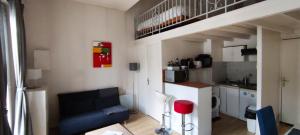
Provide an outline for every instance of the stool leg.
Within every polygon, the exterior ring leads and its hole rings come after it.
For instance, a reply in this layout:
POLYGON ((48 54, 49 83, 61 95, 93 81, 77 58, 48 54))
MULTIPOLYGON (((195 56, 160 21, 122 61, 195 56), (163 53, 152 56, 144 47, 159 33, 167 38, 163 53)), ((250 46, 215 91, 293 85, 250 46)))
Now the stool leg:
POLYGON ((185 135, 185 116, 186 115, 182 114, 182 135, 185 135))

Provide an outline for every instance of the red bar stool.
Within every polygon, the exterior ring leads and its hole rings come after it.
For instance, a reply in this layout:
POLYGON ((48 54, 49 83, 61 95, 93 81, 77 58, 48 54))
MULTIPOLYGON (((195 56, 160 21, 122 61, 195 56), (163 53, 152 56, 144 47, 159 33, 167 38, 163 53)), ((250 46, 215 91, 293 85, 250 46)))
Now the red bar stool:
POLYGON ((185 130, 186 125, 185 122, 185 115, 187 114, 191 114, 193 111, 193 102, 186 100, 176 100, 174 103, 174 108, 175 112, 176 112, 182 115, 182 135, 185 135, 185 131, 190 131, 194 128, 192 128, 189 130, 185 130))

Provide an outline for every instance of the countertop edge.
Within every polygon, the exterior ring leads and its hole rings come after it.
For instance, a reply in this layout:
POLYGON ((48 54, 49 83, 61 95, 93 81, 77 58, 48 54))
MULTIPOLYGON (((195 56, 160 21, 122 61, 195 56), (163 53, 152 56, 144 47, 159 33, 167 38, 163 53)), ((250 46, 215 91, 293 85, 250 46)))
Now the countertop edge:
POLYGON ((165 82, 163 83, 167 83, 177 85, 189 87, 200 89, 210 87, 214 86, 213 85, 207 84, 208 83, 196 82, 187 82, 177 83, 165 82))

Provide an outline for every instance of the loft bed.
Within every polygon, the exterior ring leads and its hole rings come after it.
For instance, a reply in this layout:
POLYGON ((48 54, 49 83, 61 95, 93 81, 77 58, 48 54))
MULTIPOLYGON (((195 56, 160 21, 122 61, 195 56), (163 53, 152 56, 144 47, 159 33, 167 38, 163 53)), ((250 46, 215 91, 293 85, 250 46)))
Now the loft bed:
POLYGON ((265 0, 163 0, 163 1, 140 15, 135 17, 135 39, 139 39, 169 30, 198 21, 221 14, 235 10, 244 7, 260 2, 265 0))

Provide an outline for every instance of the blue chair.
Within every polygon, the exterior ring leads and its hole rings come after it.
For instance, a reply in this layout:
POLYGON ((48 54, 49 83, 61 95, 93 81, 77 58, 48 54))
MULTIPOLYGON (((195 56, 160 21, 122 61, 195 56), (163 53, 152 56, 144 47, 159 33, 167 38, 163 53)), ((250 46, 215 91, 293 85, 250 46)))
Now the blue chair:
POLYGON ((261 109, 257 111, 257 116, 259 124, 260 130, 261 135, 278 135, 278 131, 277 129, 276 122, 273 110, 271 106, 267 106, 267 107, 261 109))

